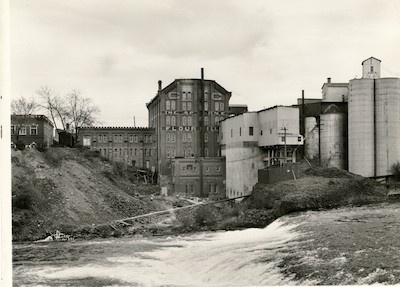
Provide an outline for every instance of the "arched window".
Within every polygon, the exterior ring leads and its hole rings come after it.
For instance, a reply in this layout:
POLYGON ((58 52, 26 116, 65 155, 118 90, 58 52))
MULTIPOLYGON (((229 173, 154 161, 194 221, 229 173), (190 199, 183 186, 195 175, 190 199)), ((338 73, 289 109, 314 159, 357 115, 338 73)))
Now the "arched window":
POLYGON ((169 117, 167 114, 166 119, 166 124, 168 127, 171 123, 170 115, 169 117))
POLYGON ((192 126, 192 117, 190 116, 188 116, 187 123, 188 121, 188 126, 192 126))
POLYGON ((190 91, 188 92, 187 93, 187 100, 190 101, 192 100, 192 96, 190 91))
POLYGON ((208 116, 204 117, 204 125, 206 125, 207 126, 209 122, 208 121, 208 117, 206 117, 208 116))
POLYGON ((166 110, 170 110, 171 108, 171 104, 169 100, 167 100, 166 103, 166 110))
POLYGON ((171 125, 174 126, 176 125, 176 117, 175 116, 171 116, 171 125))
POLYGON ((208 102, 204 102, 204 110, 207 111, 208 111, 208 102))
POLYGON ((217 116, 215 116, 215 125, 219 125, 219 117, 217 116))
POLYGON ((186 101, 186 93, 184 90, 182 93, 182 101, 186 101))
POLYGON ((185 142, 187 141, 187 137, 186 133, 183 133, 182 141, 185 142))
POLYGON ((176 108, 176 101, 171 101, 171 110, 175 110, 176 108))
POLYGON ((187 125, 186 116, 183 116, 182 119, 182 125, 185 126, 187 125))

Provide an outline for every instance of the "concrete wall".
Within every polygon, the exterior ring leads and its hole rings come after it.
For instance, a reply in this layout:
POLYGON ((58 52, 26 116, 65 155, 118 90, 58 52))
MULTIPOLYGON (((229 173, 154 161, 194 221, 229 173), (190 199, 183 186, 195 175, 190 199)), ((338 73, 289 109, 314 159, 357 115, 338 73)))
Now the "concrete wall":
POLYGON ((400 161, 400 79, 396 78, 382 78, 375 81, 375 88, 376 98, 375 102, 376 110, 376 162, 377 176, 390 174, 391 166, 398 161, 400 161))
POLYGON ((325 83, 322 90, 323 102, 342 102, 347 101, 348 95, 348 83, 325 83))
POLYGON ((374 94, 374 80, 370 79, 354 79, 350 81, 349 90, 348 113, 348 146, 349 170, 350 172, 364 176, 374 176, 374 94))
POLYGON ((311 160, 318 159, 319 157, 319 129, 317 125, 317 119, 314 117, 307 117, 305 121, 305 138, 304 142, 305 150, 305 155, 307 159, 311 160))

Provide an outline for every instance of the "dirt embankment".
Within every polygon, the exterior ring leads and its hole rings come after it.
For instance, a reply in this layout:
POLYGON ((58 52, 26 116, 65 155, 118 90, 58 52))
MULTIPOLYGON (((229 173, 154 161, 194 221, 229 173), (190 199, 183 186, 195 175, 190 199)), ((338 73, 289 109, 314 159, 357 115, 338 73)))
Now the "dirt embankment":
MULTIPOLYGON (((102 224, 108 223, 118 219, 129 217, 171 207, 171 201, 163 200, 151 200, 151 194, 159 194, 159 187, 141 183, 123 165, 111 163, 92 151, 66 148, 50 148, 42 152, 32 149, 12 152, 12 202, 13 214, 12 218, 13 240, 34 240, 45 237, 56 230, 81 236, 104 232, 102 224)), ((150 223, 143 219, 138 224, 150 223)))

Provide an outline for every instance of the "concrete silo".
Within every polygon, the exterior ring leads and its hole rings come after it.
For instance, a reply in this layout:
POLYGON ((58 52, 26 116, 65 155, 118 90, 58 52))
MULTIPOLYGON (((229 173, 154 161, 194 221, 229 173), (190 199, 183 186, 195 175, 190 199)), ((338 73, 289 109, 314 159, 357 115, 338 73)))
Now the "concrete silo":
POLYGON ((310 160, 318 159, 319 155, 319 134, 316 117, 306 117, 305 122, 305 139, 304 143, 305 147, 305 157, 310 160))
POLYGON ((321 149, 321 162, 323 166, 335 167, 341 169, 346 169, 347 154, 346 151, 346 142, 347 138, 346 131, 346 126, 347 120, 345 114, 340 112, 339 108, 335 104, 331 104, 320 117, 321 121, 320 141, 321 149))
POLYGON ((354 79, 350 81, 349 88, 348 111, 348 145, 349 171, 353 173, 368 177, 375 175, 374 144, 375 139, 374 136, 375 132, 374 123, 374 79, 361 78, 363 79, 354 79))
POLYGON ((375 140, 376 146, 375 150, 376 154, 376 176, 378 176, 390 174, 390 169, 393 164, 400 160, 400 78, 382 78, 375 80, 375 95, 376 127, 376 138, 375 140))

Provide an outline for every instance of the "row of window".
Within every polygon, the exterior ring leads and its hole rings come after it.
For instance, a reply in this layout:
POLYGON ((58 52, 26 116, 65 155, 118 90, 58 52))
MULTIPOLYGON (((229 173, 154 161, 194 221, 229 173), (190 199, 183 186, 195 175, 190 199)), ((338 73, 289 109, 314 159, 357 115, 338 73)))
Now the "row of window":
MULTIPOLYGON (((172 115, 173 116, 167 115, 166 116, 166 125, 169 126, 176 126, 177 124, 176 116, 172 115)), ((182 126, 192 126, 193 123, 192 118, 191 116, 182 116, 181 120, 182 122, 182 126)), ((214 116, 214 124, 217 125, 218 125, 220 120, 223 120, 223 117, 214 116)), ((209 118, 210 117, 206 116, 204 118, 204 125, 209 125, 209 118)))
POLYGON ((13 125, 11 127, 11 134, 14 135, 17 133, 17 129, 19 135, 28 135, 28 130, 30 135, 37 135, 38 133, 38 127, 37 125, 23 126, 18 127, 13 125))
MULTIPOLYGON (((128 140, 129 137, 129 143, 138 143, 139 141, 140 140, 138 135, 132 135, 132 134, 127 137, 125 135, 125 139, 128 140)), ((97 137, 97 141, 100 143, 107 143, 108 141, 108 135, 98 135, 97 137)), ((124 138, 124 136, 122 135, 115 135, 117 134, 113 135, 113 141, 116 143, 122 143, 124 138)), ((152 135, 143 135, 143 141, 146 143, 151 143, 153 139, 152 135)), ((96 138, 96 136, 94 136, 94 141, 96 138)))
POLYGON ((136 149, 130 148, 131 149, 114 148, 114 150, 110 149, 100 149, 102 148, 98 149, 103 156, 107 157, 107 154, 109 154, 113 152, 114 157, 123 156, 143 156, 143 151, 144 153, 144 155, 149 157, 151 156, 155 156, 156 152, 156 150, 154 149, 140 149, 134 148, 136 149))
MULTIPOLYGON (((188 171, 193 171, 191 170, 197 171, 197 167, 190 164, 185 166, 185 165, 182 166, 182 170, 183 172, 188 171)), ((217 166, 213 168, 212 171, 220 172, 221 171, 221 167, 219 166, 217 166)), ((211 171, 211 169, 208 165, 205 169, 205 173, 206 171, 207 173, 211 171)))
MULTIPOLYGON (((177 148, 172 148, 168 147, 167 149, 166 147, 166 157, 169 158, 175 158, 177 154, 176 149, 177 148)), ((183 156, 186 158, 190 158, 194 157, 194 155, 191 147, 187 147, 189 148, 183 148, 183 156)), ((207 157, 209 156, 209 150, 208 148, 204 148, 204 156, 207 157)), ((217 150, 217 156, 220 156, 220 152, 221 151, 217 150)))
MULTIPOLYGON (((173 111, 177 110, 177 104, 175 100, 167 100, 166 103, 166 110, 169 111, 173 111)), ((216 101, 214 103, 214 111, 224 111, 225 109, 225 107, 224 102, 216 101)), ((188 100, 190 102, 182 101, 182 110, 185 111, 192 111, 192 102, 191 102, 188 100)), ((209 110, 209 103, 210 102, 206 101, 204 103, 204 110, 207 111, 209 110)))

